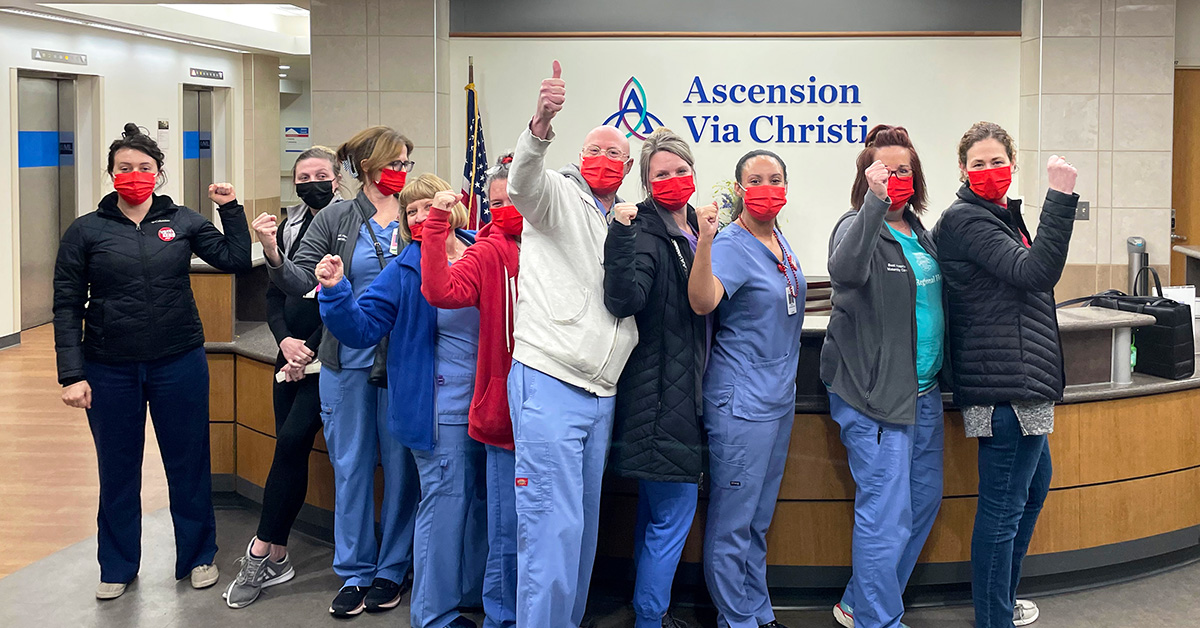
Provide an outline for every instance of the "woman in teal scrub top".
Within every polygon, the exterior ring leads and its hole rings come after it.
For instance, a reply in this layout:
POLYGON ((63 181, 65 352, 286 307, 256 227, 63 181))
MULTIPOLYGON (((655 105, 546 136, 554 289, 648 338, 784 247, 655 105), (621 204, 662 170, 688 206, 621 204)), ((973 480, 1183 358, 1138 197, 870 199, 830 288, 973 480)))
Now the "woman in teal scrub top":
POLYGON ((785 163, 774 153, 758 149, 742 156, 735 169, 737 188, 733 223, 716 236, 717 220, 715 204, 700 209, 700 235, 689 283, 689 297, 693 310, 702 316, 716 310, 718 323, 703 386, 705 427, 709 441, 711 483, 704 547, 704 573, 722 628, 781 628, 772 611, 766 580, 766 534, 773 516, 786 461, 794 414, 795 390, 806 283, 796 258, 775 220, 786 202, 787 180, 785 163))

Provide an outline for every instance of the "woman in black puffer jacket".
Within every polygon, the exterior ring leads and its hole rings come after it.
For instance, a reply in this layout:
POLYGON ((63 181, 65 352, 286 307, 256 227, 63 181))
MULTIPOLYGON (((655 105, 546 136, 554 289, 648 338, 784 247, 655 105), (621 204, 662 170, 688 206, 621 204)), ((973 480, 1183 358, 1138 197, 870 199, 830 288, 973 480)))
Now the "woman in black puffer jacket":
POLYGON ((663 619, 668 611, 672 581, 696 510, 698 485, 702 470, 701 449, 702 420, 701 382, 706 362, 707 318, 693 313, 688 297, 688 281, 698 233, 695 211, 687 202, 694 193, 693 158, 686 141, 662 127, 644 141, 639 162, 647 197, 641 204, 619 203, 613 208, 614 218, 605 245, 605 305, 616 318, 635 316, 640 338, 618 382, 613 440, 614 465, 619 475, 639 479, 639 502, 635 541, 637 577, 633 603, 637 627, 669 625, 663 619))
POLYGON ((1037 617, 1036 605, 1015 598, 1022 562, 1049 488, 1052 471, 1047 436, 1053 429, 1054 402, 1061 400, 1065 382, 1053 292, 1065 264, 1079 195, 1073 194, 1077 171, 1061 157, 1052 156, 1047 167, 1049 187, 1042 209, 1036 240, 1030 236, 1022 218, 1020 201, 1007 198, 1016 153, 1011 137, 998 125, 980 121, 963 136, 958 150, 964 184, 934 231, 944 276, 955 401, 962 411, 967 436, 979 438, 979 498, 972 541, 973 593, 977 628, 1009 628, 1030 623, 1037 617))
POLYGON ((67 406, 86 409, 97 451, 100 480, 98 551, 102 579, 95 595, 102 600, 119 597, 138 572, 140 560, 141 469, 148 404, 167 477, 176 542, 175 578, 191 577, 192 586, 202 589, 217 582, 215 524, 211 494, 209 434, 209 381, 202 326, 190 286, 189 272, 193 253, 223 272, 238 272, 251 268, 250 239, 243 210, 228 182, 210 185, 209 196, 218 206, 225 233, 195 211, 152 193, 163 180, 163 155, 155 142, 130 122, 121 137, 110 145, 107 170, 117 190, 101 199, 98 210, 74 220, 60 242, 54 277, 54 322, 59 380, 67 406))

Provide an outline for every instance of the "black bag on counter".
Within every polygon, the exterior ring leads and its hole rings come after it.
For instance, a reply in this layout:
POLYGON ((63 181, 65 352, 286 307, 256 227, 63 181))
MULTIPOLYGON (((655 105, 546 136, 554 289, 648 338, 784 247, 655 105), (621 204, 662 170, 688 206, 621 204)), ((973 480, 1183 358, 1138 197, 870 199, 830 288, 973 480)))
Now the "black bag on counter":
POLYGON ((1132 328, 1133 343, 1137 350, 1137 358, 1133 371, 1162 378, 1176 380, 1193 376, 1195 365, 1195 351, 1191 307, 1162 296, 1161 281, 1156 270, 1148 266, 1141 268, 1135 280, 1135 287, 1143 271, 1153 275, 1155 285, 1159 296, 1128 295, 1118 290, 1110 290, 1094 295, 1059 303, 1058 307, 1082 303, 1087 303, 1092 306, 1155 316, 1155 325, 1132 328))

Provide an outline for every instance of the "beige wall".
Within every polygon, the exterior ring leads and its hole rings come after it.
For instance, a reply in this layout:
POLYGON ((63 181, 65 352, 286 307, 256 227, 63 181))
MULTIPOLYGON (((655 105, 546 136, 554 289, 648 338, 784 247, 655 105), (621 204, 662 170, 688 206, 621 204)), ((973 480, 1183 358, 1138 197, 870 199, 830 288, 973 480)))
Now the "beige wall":
POLYGON ((364 127, 380 124, 391 126, 408 136, 416 146, 411 159, 418 163, 414 173, 435 171, 444 178, 450 178, 449 82, 448 78, 449 0, 314 0, 311 5, 311 41, 312 143, 336 147, 364 127))
POLYGON ((1178 67, 1196 68, 1200 67, 1200 0, 1177 0, 1176 15, 1176 62, 1178 67))
POLYGON ((1135 235, 1145 237, 1151 263, 1165 270, 1170 254, 1171 157, 1173 125, 1173 71, 1175 51, 1175 0, 1027 0, 1023 2, 1020 154, 1019 165, 1026 172, 1019 191, 1027 201, 1026 217, 1032 228, 1046 191, 1045 162, 1052 153, 1066 156, 1079 170, 1077 193, 1092 204, 1090 221, 1077 221, 1066 268, 1056 294, 1060 300, 1125 285, 1127 257, 1125 239, 1135 235), (1038 177, 1027 176, 1036 169, 1038 177))

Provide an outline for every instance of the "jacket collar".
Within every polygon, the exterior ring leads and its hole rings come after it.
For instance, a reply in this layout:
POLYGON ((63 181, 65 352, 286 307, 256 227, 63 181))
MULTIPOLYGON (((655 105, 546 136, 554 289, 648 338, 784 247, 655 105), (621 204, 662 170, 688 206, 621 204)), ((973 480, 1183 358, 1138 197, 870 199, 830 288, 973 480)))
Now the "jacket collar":
MULTIPOLYGON (((684 237, 671 212, 658 206, 651 198, 645 198, 638 206, 638 215, 637 220, 642 223, 642 229, 649 234, 665 239, 684 237)), ((690 204, 686 207, 687 219, 694 231, 698 234, 698 222, 694 208, 690 204)))
MULTIPOLYGON (((103 197, 98 205, 97 213, 106 218, 117 220, 123 220, 132 224, 131 220, 121 211, 118 205, 118 193, 114 191, 103 197)), ((143 222, 158 218, 175 209, 175 205, 170 197, 165 195, 153 195, 151 206, 143 222)))
POLYGON ((971 190, 968 184, 964 183, 960 188, 957 194, 959 199, 988 211, 1010 229, 1029 237, 1028 230, 1025 226, 1021 212, 1023 201, 1019 199, 1009 199, 1007 207, 996 204, 981 198, 971 190))
MULTIPOLYGON (((908 205, 904 211, 903 217, 913 231, 913 234, 919 239, 926 229, 920 219, 912 209, 912 205, 908 205)), ((887 240, 896 241, 890 229, 885 228, 881 230, 881 237, 887 240)))

